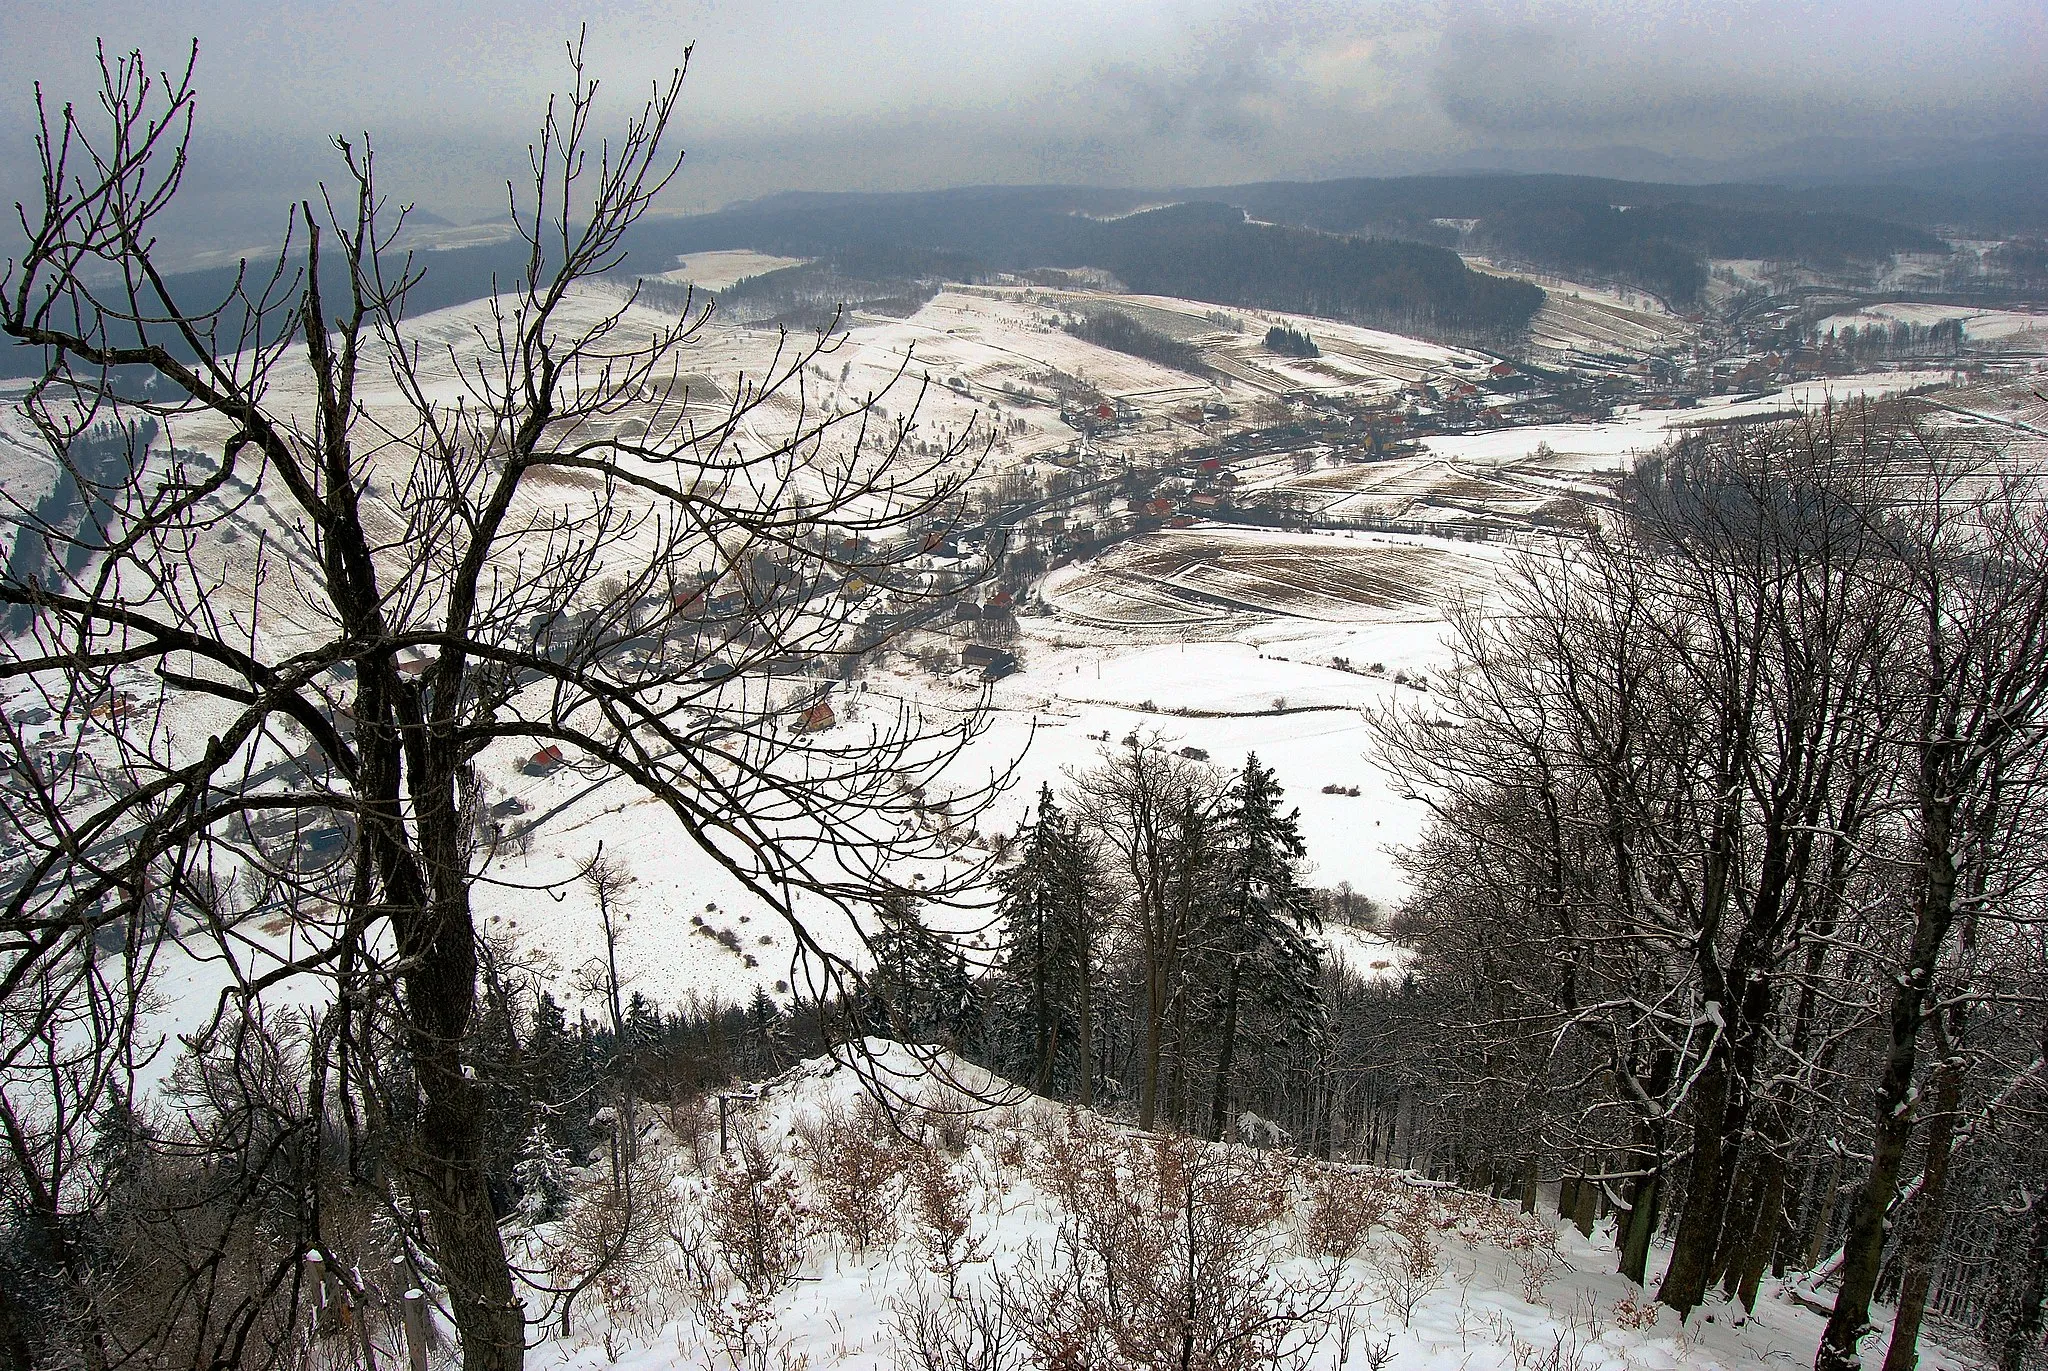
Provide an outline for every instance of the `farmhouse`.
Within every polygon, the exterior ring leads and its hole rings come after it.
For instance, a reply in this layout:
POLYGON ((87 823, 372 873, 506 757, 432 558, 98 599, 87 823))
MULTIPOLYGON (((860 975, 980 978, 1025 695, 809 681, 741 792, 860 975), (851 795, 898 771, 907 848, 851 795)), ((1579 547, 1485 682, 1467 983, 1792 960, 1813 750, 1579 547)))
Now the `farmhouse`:
POLYGON ((961 651, 961 659, 964 665, 982 667, 982 679, 990 681, 997 680, 1018 670, 1019 665, 1014 653, 985 644, 973 643, 965 646, 961 651))
POLYGON ((837 721, 829 702, 821 700, 804 711, 793 724, 793 731, 801 734, 820 731, 831 728, 837 721))
POLYGON ((549 745, 535 753, 521 765, 521 771, 531 776, 546 776, 552 774, 566 764, 566 758, 561 748, 557 745, 549 745))

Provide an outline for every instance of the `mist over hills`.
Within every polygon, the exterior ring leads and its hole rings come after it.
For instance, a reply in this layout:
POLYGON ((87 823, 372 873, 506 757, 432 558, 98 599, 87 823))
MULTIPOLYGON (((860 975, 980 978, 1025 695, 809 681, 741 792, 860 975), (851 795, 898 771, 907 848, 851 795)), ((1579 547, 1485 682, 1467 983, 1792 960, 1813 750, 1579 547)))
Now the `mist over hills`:
MULTIPOLYGON (((1488 172, 1154 189, 1077 186, 979 186, 924 192, 785 192, 698 215, 649 218, 635 230, 625 271, 656 275, 690 253, 738 247, 820 259, 862 252, 877 295, 890 295, 916 279, 1083 266, 1107 270, 1132 289, 1239 306, 1293 310, 1468 341, 1499 340, 1524 325, 1541 303, 1535 289, 1469 271, 1453 248, 1483 252, 1565 274, 1628 282, 1685 309, 1698 301, 1709 258, 1758 258, 1830 272, 1903 252, 1944 254, 1943 234, 1991 236, 2040 233, 2048 223, 2048 157, 2017 142, 2003 159, 1921 167, 1894 180, 1778 185, 1739 181, 1692 184, 1544 173, 1488 172), (913 254, 878 272, 877 250, 913 254)), ((502 240, 423 251, 424 276, 408 301, 413 313, 460 303, 509 286, 526 267, 522 245, 502 240)), ((232 291, 237 269, 225 265, 173 277, 179 292, 210 303, 232 291)), ((0 361, 0 374, 31 375, 36 360, 17 349, 0 361)))

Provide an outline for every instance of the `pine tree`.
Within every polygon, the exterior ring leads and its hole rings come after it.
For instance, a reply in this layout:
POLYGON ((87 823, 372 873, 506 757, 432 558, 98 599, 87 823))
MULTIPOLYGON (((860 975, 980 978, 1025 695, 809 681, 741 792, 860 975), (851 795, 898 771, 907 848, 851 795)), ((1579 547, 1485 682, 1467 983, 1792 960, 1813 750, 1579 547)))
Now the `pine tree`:
POLYGON ((869 940, 876 961, 867 988, 878 998, 887 1030, 900 1040, 918 1042, 937 1037, 956 1049, 968 1043, 979 1015, 978 997, 963 954, 947 939, 929 929, 909 901, 892 901, 877 908, 879 927, 869 940))
POLYGON ((1270 1015, 1278 1036, 1303 1046, 1318 1044, 1327 1029, 1327 1011, 1322 999, 1320 954, 1307 935, 1319 926, 1311 894, 1298 879, 1306 851, 1299 827, 1299 809, 1281 812, 1282 792, 1271 769, 1261 767, 1254 753, 1232 781, 1219 817, 1218 863, 1221 875, 1215 912, 1214 955, 1221 958, 1211 1011, 1220 1022, 1209 1126, 1211 1137, 1221 1137, 1229 1110, 1231 1077, 1248 1007, 1247 998, 1270 1015))
POLYGON ((1062 814, 1048 785, 1041 788, 1037 816, 1020 845, 1018 862, 1000 876, 1002 941, 998 962, 1000 998, 996 1011, 1003 1040, 1015 1045, 1028 1034, 1029 1052, 1007 1051, 1003 1066, 1029 1069, 1037 1094, 1052 1094, 1064 1048, 1071 1044, 1074 1079, 1083 1103, 1092 1102, 1094 951, 1089 857, 1078 825, 1062 814))
POLYGON ((756 983, 746 1015, 752 1053, 765 1069, 764 1074, 771 1074, 787 1064, 787 1028, 784 1011, 765 987, 756 983))
POLYGON ((545 1121, 551 1134, 573 1159, 587 1159, 593 1146, 589 1121, 596 1106, 595 1070, 581 1040, 568 1028, 564 1007, 545 990, 537 998, 524 1056, 525 1078, 534 1116, 545 1121))
POLYGON ((514 1180, 520 1194, 519 1212, 530 1225, 545 1222, 558 1217, 570 1194, 570 1163, 567 1154, 558 1147, 541 1122, 536 1120, 527 1136, 514 1169, 514 1180))

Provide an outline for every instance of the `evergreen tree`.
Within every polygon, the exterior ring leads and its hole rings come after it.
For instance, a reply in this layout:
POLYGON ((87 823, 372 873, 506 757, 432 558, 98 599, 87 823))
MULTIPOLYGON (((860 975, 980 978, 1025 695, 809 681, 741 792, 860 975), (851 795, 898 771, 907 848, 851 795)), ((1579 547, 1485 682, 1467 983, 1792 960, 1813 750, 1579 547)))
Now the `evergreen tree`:
POLYGON ((1272 770, 1261 766, 1254 753, 1232 781, 1219 816, 1217 861, 1219 874, 1212 955, 1220 961, 1210 1011, 1219 1024, 1209 1126, 1211 1137, 1221 1137, 1229 1111, 1232 1070, 1251 1008, 1262 1010, 1276 1037, 1299 1046, 1318 1046, 1327 1029, 1327 1011, 1322 998, 1320 954, 1308 934, 1319 927, 1311 893, 1298 878, 1306 851, 1299 827, 1299 809, 1281 811, 1282 793, 1272 770))
POLYGON ((570 1189, 570 1163, 567 1154, 557 1145, 541 1122, 536 1119, 523 1144, 514 1171, 514 1180, 519 1192, 519 1212, 530 1225, 557 1218, 568 1198, 570 1189))
POLYGON ((590 1118, 595 1106, 595 1073, 585 1045, 568 1026, 563 1006, 545 990, 537 997, 525 1055, 525 1078, 533 1112, 574 1161, 588 1158, 592 1145, 590 1118))
POLYGON ((787 1064, 786 1040, 788 1036, 784 1013, 766 987, 756 983, 747 1012, 747 1020, 750 1033, 752 1053, 763 1068, 760 1074, 773 1074, 787 1064))
POLYGON ((1083 1102, 1092 1102, 1095 1029, 1093 1007, 1095 960, 1090 860, 1078 823, 1063 816, 1048 785, 1041 788, 1037 817, 1019 846, 1018 862, 1000 876, 1002 941, 997 964, 999 997, 995 1012, 1000 1038, 1008 1046, 1002 1067, 1030 1071, 1034 1091, 1045 1096, 1062 1086, 1076 1088, 1083 1102), (1071 1059, 1071 1081, 1058 1081, 1061 1062, 1071 1059))
POLYGON ((878 999, 887 1031, 902 1041, 927 1041, 936 1036, 956 1049, 971 1039, 978 1015, 978 996, 962 953, 946 939, 925 925, 914 906, 905 901, 890 901, 877 908, 879 928, 868 940, 876 962, 867 988, 878 999))
POLYGON ((484 1151, 487 1184, 493 1207, 500 1216, 510 1213, 517 1200, 517 1183, 514 1176, 520 1144, 535 1120, 537 1103, 549 1097, 536 1090, 515 1024, 515 992, 502 976, 493 951, 487 948, 480 977, 481 989, 473 1041, 473 1066, 478 1086, 475 1098, 485 1118, 484 1151))

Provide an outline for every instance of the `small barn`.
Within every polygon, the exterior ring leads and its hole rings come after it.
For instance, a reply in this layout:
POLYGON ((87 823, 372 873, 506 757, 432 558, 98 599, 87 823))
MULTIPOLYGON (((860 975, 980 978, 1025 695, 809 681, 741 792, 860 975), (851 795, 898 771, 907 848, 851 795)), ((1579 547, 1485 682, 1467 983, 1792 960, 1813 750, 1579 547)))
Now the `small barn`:
POLYGON ((566 756, 558 745, 549 745, 535 753, 521 765, 521 771, 530 776, 548 776, 566 765, 566 756))

